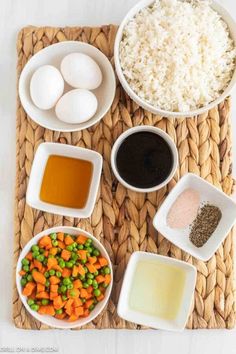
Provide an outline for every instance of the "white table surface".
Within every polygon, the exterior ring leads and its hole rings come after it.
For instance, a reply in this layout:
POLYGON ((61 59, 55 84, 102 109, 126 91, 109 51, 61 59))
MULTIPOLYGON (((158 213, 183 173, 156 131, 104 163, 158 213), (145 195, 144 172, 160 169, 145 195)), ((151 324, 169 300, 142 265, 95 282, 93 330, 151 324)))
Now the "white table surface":
MULTIPOLYGON (((19 351, 36 352, 37 348, 46 351, 47 347, 60 353, 72 354, 76 353, 81 354, 90 353, 94 354, 133 353, 137 354, 166 353, 186 353, 217 354, 224 353, 231 354, 236 353, 236 330, 221 330, 193 331, 187 330, 182 333, 172 333, 152 330, 142 331, 110 330, 96 331, 61 331, 57 330, 43 331, 28 331, 15 329, 11 321, 12 277, 13 223, 13 210, 15 167, 15 107, 16 85, 16 51, 15 47, 17 33, 21 27, 28 25, 50 25, 54 26, 83 25, 96 25, 114 23, 119 24, 128 9, 135 4, 138 0, 0 0, 0 172, 0 231, 1 249, 0 284, 0 352, 19 351)), ((222 0, 220 1, 236 18, 236 5, 235 0, 222 0)), ((236 110, 236 93, 235 91, 232 118, 235 122, 236 110)), ((236 163, 236 140, 234 146, 234 160, 236 163)), ((233 173, 236 177, 236 165, 233 173)), ((234 129, 236 129, 236 123, 234 122, 234 129)))

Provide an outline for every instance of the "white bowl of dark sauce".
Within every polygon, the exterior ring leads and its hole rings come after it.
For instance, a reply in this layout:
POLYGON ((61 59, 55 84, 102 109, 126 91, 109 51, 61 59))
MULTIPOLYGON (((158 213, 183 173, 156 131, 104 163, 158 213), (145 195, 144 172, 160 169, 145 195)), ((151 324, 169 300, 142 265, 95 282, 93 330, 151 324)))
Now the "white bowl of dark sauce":
POLYGON ((173 177, 178 165, 178 153, 175 144, 168 134, 158 128, 151 126, 138 126, 129 129, 120 135, 113 146, 111 154, 111 164, 114 174, 120 183, 129 189, 139 192, 152 192, 165 186, 173 177))

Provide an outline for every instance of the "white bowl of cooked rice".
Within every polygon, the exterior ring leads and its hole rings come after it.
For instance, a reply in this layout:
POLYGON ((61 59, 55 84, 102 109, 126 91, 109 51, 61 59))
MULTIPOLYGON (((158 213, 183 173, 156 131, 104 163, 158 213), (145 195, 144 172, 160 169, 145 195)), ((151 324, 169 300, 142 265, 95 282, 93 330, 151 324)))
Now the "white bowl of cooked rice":
POLYGON ((118 77, 126 93, 139 105, 150 112, 163 116, 176 118, 196 116, 214 107, 225 99, 230 93, 236 82, 236 22, 224 8, 214 1, 209 2, 205 0, 142 0, 131 9, 122 22, 118 30, 115 41, 114 52, 115 66, 118 77))

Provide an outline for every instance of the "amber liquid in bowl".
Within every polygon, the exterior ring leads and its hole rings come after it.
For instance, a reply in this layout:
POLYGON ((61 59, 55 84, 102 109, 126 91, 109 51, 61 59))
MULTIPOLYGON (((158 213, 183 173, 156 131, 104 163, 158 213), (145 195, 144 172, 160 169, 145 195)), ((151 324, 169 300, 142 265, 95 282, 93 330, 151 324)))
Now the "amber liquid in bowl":
POLYGON ((80 209, 84 208, 88 198, 90 186, 92 178, 93 169, 93 165, 90 161, 68 157, 55 155, 51 155, 48 159, 43 178, 40 193, 40 199, 47 203, 65 207, 80 209))

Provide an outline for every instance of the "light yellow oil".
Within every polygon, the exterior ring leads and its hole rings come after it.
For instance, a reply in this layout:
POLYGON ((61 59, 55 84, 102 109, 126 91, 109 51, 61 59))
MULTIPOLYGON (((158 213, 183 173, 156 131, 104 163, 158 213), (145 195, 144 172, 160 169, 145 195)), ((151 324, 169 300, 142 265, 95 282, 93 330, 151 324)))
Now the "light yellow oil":
POLYGON ((130 308, 136 311, 168 320, 171 320, 176 318, 181 305, 185 283, 186 275, 185 271, 173 266, 167 265, 158 261, 153 262, 151 261, 139 261, 137 264, 133 279, 131 286, 131 290, 129 300, 129 304, 130 308))

